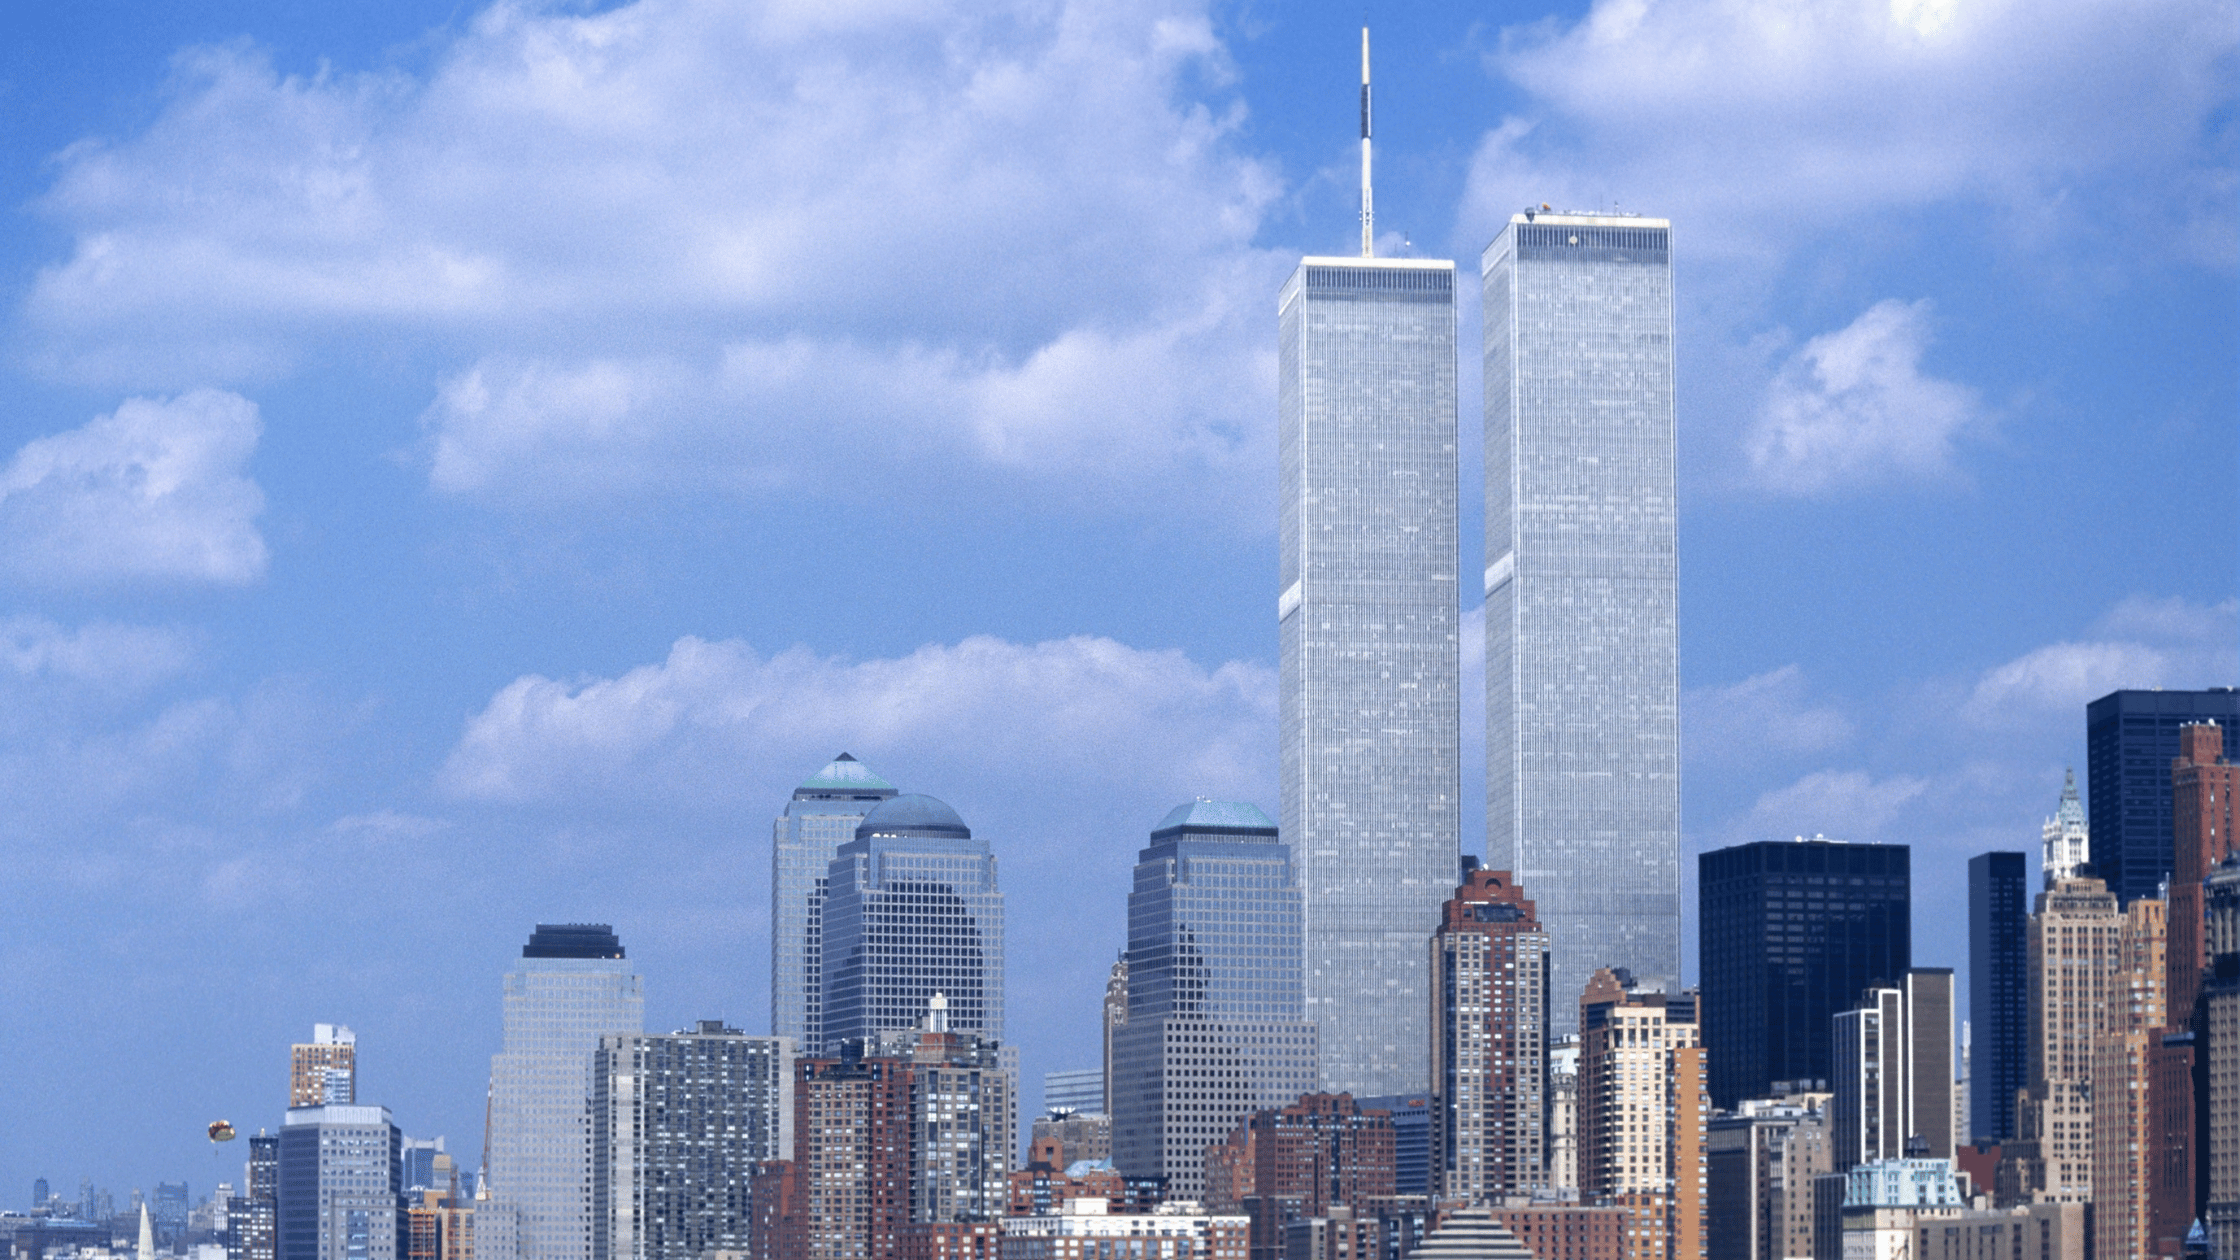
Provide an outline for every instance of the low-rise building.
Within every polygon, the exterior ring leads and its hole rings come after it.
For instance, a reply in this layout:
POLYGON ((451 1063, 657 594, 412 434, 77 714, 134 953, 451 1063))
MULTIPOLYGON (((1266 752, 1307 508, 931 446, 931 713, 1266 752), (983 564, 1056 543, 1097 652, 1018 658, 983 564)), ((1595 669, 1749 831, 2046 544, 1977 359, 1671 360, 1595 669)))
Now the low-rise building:
POLYGON ((1002 1224, 999 1260, 1112 1260, 1123 1255, 1129 1260, 1248 1260, 1249 1222, 1241 1215, 1208 1213, 1193 1203, 1169 1203, 1147 1214, 1113 1214, 1103 1199, 1069 1200, 1057 1214, 1007 1218, 1002 1224))

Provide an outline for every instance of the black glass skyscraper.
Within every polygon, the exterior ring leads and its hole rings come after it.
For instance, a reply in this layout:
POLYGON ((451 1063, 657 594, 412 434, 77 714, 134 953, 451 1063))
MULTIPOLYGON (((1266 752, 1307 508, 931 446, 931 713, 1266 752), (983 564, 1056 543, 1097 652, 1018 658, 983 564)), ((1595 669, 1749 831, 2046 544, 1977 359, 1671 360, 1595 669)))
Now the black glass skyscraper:
POLYGON ((2087 704, 2087 738, 2090 850, 2093 865, 2123 906, 2140 897, 2154 897, 2173 867, 2172 763, 2179 753, 2179 728, 2192 722, 2217 721, 2224 729, 2224 757, 2240 760, 2240 689, 2227 687, 2197 691, 2121 690, 2087 704))
POLYGON ((1774 1082, 1826 1082, 1832 1071, 1831 1016, 1852 1007, 1866 987, 1900 981, 1910 969, 1910 850, 1904 845, 1851 844, 1816 838, 1791 842, 1758 842, 1715 851, 1699 857, 1699 911, 1704 1041, 1709 1051, 1711 1092, 1717 1106, 1732 1108, 1739 1100, 1774 1094, 1774 1082))
POLYGON ((1968 865, 1969 927, 1969 1015, 1972 1035, 1969 1065, 1969 1138, 1979 1141, 2003 1141, 2015 1135, 2015 1095, 2027 1082, 2029 1007, 2026 928, 2030 904, 2026 855, 2019 852, 1990 852, 1971 858, 1968 865))

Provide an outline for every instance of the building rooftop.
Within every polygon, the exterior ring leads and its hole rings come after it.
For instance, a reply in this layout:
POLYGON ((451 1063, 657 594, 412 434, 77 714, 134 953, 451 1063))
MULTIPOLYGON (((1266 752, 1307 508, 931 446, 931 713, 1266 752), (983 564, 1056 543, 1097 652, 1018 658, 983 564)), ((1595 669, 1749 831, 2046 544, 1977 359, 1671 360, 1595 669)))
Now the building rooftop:
POLYGON ((1154 840, 1179 832, 1211 832, 1265 834, 1271 836, 1277 835, 1277 824, 1257 806, 1248 802, 1217 801, 1199 798, 1171 810, 1151 833, 1154 840))
POLYGON ((822 795, 836 793, 893 796, 896 788, 844 750, 815 775, 798 786, 796 794, 822 795))
POLYGON ((539 923, 521 954, 522 958, 568 959, 620 959, 625 957, 625 951, 609 924, 543 924, 539 923))
POLYGON ((944 802, 924 794, 902 794, 883 802, 873 809, 856 829, 856 838, 862 839, 877 835, 898 836, 923 836, 972 839, 971 832, 956 811, 944 802))

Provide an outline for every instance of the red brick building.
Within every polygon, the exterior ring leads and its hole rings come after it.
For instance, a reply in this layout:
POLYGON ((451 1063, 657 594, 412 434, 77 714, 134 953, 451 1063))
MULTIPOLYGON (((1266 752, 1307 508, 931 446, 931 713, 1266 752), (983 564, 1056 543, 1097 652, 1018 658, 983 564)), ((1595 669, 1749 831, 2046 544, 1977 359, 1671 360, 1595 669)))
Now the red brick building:
POLYGON ((1627 1208, 1612 1206, 1583 1206, 1571 1203, 1547 1203, 1492 1209, 1493 1219, 1507 1227, 1537 1260, 1626 1260, 1627 1226, 1631 1214, 1627 1208))
POLYGON ((1223 1142, 1207 1147, 1207 1208, 1215 1213, 1242 1211, 1253 1219, 1250 1243, 1252 1260, 1282 1260, 1285 1226, 1293 1220, 1328 1216, 1330 1207, 1339 1204, 1365 1215, 1373 1202, 1395 1195, 1395 1131, 1388 1112, 1361 1109, 1349 1094, 1308 1094, 1289 1106, 1252 1113, 1223 1142))
POLYGON ((2174 853, 2169 892, 2166 993, 2170 1024, 2183 1028, 2191 1021, 2204 967, 2208 962, 2202 883, 2222 858, 2234 851, 2235 793, 2240 791, 2240 768, 2222 760, 2223 732, 2214 722, 2201 722, 2180 728, 2180 754, 2172 764, 2174 853))

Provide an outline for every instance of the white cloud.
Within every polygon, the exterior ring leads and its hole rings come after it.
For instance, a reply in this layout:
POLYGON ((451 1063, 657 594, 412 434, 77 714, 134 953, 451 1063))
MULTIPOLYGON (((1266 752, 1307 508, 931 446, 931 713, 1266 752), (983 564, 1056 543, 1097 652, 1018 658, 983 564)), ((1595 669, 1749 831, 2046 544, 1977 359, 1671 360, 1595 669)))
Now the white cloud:
POLYGON ((186 636, 174 630, 109 623, 89 623, 71 631, 41 617, 19 615, 0 619, 0 664, 25 681, 52 679, 91 684, 104 690, 135 691, 177 675, 191 662, 192 648, 186 636))
POLYGON ((2102 637, 2045 645, 1990 670, 1975 683, 1961 711, 1970 723, 1983 728, 2054 717, 2077 722, 2087 701, 2121 688, 2229 686, 2240 680, 2240 599, 2205 606, 2180 599, 2134 597, 2121 603, 2093 627, 2102 637))
POLYGON ((1779 839, 1794 835, 1825 835, 1837 839, 1863 841, 1878 839, 1903 810, 1931 789, 1930 779, 1903 774, 1879 779, 1862 770, 1825 770, 1811 773, 1789 785, 1761 795, 1748 813, 1746 839, 1779 839))
POLYGON ((241 584, 263 575, 267 559, 265 545, 253 522, 263 507, 263 493, 242 471, 262 432, 256 406, 236 394, 199 389, 170 399, 134 398, 76 430, 34 440, 17 452, 0 475, 0 544, 4 544, 6 569, 41 584, 70 585, 140 579, 241 584))
POLYGON ((1769 257, 1799 239, 1842 232, 1857 216, 1943 204, 1986 207, 1998 216, 1996 238, 2043 244, 2084 223, 2125 223, 2127 254, 2151 250, 2233 263, 2232 160, 2214 121, 2234 100, 2231 60, 2240 33, 2220 0, 1977 0, 1963 5, 1930 0, 1598 0, 1578 23, 1547 22, 1507 31, 1491 65, 1530 94, 1529 114, 1487 134, 1472 171, 1466 225, 1495 224, 1528 201, 1585 206, 1612 200, 1674 217, 1695 255, 1769 257))
POLYGON ((751 6, 727 0, 642 0, 588 16, 499 2, 441 49, 430 72, 281 76, 245 46, 195 49, 178 59, 168 108, 143 134, 72 147, 42 208, 75 236, 71 257, 41 271, 25 311, 51 372, 167 382, 185 362, 271 373, 363 328, 427 340, 454 358, 426 421, 437 488, 498 497, 713 485, 752 489, 796 482, 840 454, 873 476, 926 450, 1053 487, 1085 468, 1213 474, 1265 453, 1266 320, 1283 263, 1250 245, 1276 184, 1232 139, 1242 118, 1224 49, 1193 0, 751 6))
POLYGON ((1726 686, 1690 689, 1683 699, 1683 747, 1690 764, 1750 764, 1767 758, 1824 752, 1848 742, 1854 734, 1853 724, 1837 707, 1811 704, 1803 670, 1793 663, 1726 686))
POLYGON ((844 748, 872 762, 906 758, 922 783, 971 782, 984 794, 1126 795, 1161 806, 1201 793, 1266 800, 1273 776, 1275 680, 1267 668, 1235 661, 1210 670, 1173 651, 1143 651, 1103 638, 1080 637, 1023 645, 983 636, 919 649, 903 658, 850 662, 795 649, 765 658, 740 642, 679 639, 665 660, 615 677, 564 682, 528 675, 503 688, 469 722, 441 772, 440 785, 456 798, 511 803, 623 804, 648 801, 766 799, 844 748))
POLYGON ((1986 422, 1976 395, 1966 387, 1922 374, 1919 363, 1929 340, 1930 303, 1886 300, 1870 308, 1845 329, 1813 338, 1789 360, 1772 382, 1745 444, 1756 482, 1764 488, 1787 494, 1814 494, 1903 482, 1954 480, 1956 439, 1986 422))

